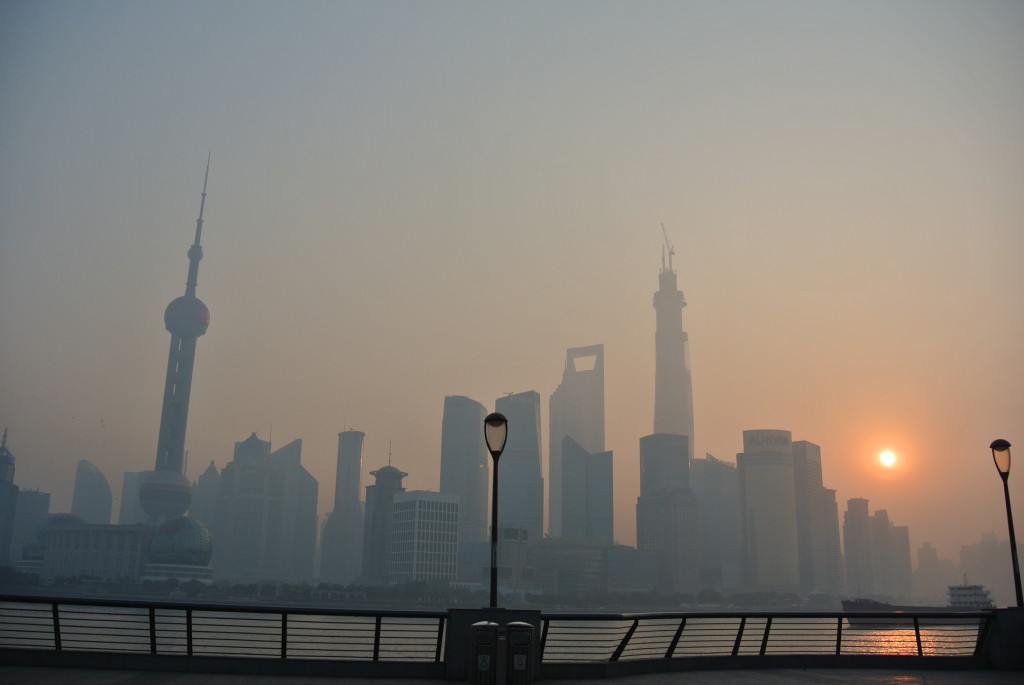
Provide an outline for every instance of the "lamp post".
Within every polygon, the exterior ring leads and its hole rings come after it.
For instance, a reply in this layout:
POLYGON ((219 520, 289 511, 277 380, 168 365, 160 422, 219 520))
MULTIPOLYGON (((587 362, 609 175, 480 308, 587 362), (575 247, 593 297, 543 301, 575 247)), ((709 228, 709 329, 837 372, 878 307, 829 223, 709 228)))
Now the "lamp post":
POLYGON ((1017 607, 1024 607, 1024 597, 1022 593, 1021 579, 1008 485, 1008 478, 1011 464, 1010 443, 1004 439, 997 439, 990 444, 995 464, 1003 483, 1006 510, 1007 514, 1009 533, 1009 541, 1012 561, 1014 584, 1016 596, 1017 607))
POLYGON ((497 557, 498 535, 498 470, 499 460, 505 445, 507 437, 507 419, 503 414, 495 412, 488 415, 484 420, 484 432, 485 440, 493 462, 493 469, 491 503, 491 546, 490 569, 490 608, 497 608, 497 557))

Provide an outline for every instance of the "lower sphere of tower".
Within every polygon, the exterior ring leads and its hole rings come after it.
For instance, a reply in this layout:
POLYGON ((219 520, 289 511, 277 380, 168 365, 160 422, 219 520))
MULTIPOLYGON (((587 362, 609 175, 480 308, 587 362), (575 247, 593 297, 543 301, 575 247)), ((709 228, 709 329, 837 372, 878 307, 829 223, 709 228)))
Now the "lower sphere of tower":
POLYGON ((173 334, 185 337, 197 337, 205 333, 210 323, 210 314, 206 305, 199 299, 190 295, 184 295, 173 300, 166 309, 164 317, 166 329, 173 334))
POLYGON ((192 500, 192 487, 188 480, 178 472, 167 470, 157 470, 140 487, 139 496, 140 502, 145 512, 151 517, 155 517, 159 519, 167 519, 183 515, 188 510, 192 500))
POLYGON ((212 538, 206 526, 195 519, 185 516, 179 516, 166 521, 158 526, 150 544, 149 563, 201 566, 208 565, 212 557, 212 538))

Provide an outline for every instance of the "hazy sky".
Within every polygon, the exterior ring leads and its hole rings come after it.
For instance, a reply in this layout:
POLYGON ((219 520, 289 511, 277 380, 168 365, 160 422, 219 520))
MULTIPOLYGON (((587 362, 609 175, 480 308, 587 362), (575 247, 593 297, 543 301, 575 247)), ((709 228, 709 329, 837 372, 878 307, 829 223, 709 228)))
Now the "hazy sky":
MULTIPOLYGON (((821 445, 825 482, 840 498, 865 497, 910 529, 914 548, 927 539, 946 557, 987 531, 1007 536, 1001 489, 987 445, 1002 436, 1024 457, 1024 2, 801 1, 783 2, 75 2, 5 0, 0 8, 0 427, 9 426, 19 485, 53 491, 53 510, 68 510, 75 462, 83 457, 100 466, 119 495, 122 472, 153 466, 169 335, 161 322, 165 305, 182 293, 207 152, 212 158, 198 293, 213 313, 209 333, 199 340, 188 432, 189 478, 230 459, 234 443, 255 431, 278 446, 302 437, 304 464, 320 482, 320 512, 332 509, 336 434, 347 427, 365 431, 364 473, 386 464, 389 442, 409 488, 437 489, 443 396, 464 393, 490 406, 503 393, 536 389, 546 401, 560 379, 567 346, 606 345, 607 447, 615 451, 616 537, 633 544, 639 438, 652 430, 654 310, 664 222, 674 243, 691 352, 696 411, 695 452, 734 461, 745 429, 778 428, 821 445), (894 470, 880 468, 876 455, 888 447, 900 457, 894 470)), ((1024 522, 1024 465, 1010 477, 1014 502, 1024 522)))

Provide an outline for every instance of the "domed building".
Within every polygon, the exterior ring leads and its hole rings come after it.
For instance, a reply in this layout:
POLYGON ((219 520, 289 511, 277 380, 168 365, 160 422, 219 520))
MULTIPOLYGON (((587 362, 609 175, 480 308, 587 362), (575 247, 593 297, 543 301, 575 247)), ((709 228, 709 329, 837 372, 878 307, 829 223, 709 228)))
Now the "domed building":
POLYGON ((192 579, 207 582, 212 581, 212 572, 210 565, 213 548, 212 536, 206 526, 198 520, 185 516, 179 516, 165 521, 154 530, 149 549, 148 560, 143 570, 142 580, 161 580, 173 578, 183 581, 192 579))

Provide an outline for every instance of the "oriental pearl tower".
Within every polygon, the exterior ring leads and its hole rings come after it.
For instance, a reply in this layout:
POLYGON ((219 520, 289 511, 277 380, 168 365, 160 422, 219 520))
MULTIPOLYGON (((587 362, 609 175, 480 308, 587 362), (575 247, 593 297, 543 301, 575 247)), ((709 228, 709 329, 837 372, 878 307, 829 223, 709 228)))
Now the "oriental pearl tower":
POLYGON ((142 507, 154 523, 183 515, 191 505, 192 493, 190 484, 184 475, 184 446, 197 338, 205 333, 211 318, 207 306, 195 296, 199 265, 203 255, 201 240, 209 165, 208 159, 193 243, 188 251, 189 263, 185 294, 173 300, 167 307, 164 315, 165 327, 171 335, 155 467, 155 472, 140 488, 139 496, 142 507))

